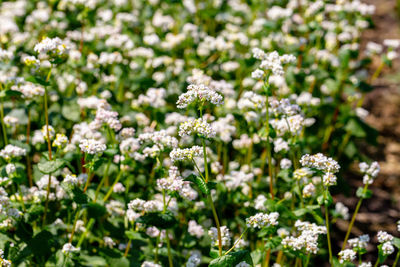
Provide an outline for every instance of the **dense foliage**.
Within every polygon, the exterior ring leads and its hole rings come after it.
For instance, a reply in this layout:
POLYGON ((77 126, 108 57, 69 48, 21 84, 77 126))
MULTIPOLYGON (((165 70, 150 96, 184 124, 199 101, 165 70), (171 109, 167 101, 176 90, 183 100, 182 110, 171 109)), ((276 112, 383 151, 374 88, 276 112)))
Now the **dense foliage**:
MULTIPOLYGON (((370 236, 352 236, 351 230, 362 201, 373 194, 368 188, 379 174, 379 166, 360 153, 360 144, 375 144, 378 133, 364 122, 368 112, 362 106, 365 94, 373 89, 370 84, 397 55, 400 40, 386 40, 384 44, 368 43, 365 49, 359 44, 362 31, 371 26, 374 7, 355 0, 322 1, 302 0, 204 0, 165 1, 153 0, 20 0, 0 3, 0 109, 2 132, 0 147, 0 263, 4 266, 185 266, 189 267, 202 266, 315 266, 324 262, 336 266, 373 266, 371 262, 362 262, 370 236), (365 186, 356 190, 359 200, 352 213, 332 196, 346 184, 342 174, 350 164, 359 164, 365 186), (338 220, 349 220, 349 227, 340 251, 331 246, 331 225, 338 220), (370 73, 372 58, 380 65, 370 73)), ((400 239, 382 231, 377 233, 379 254, 375 266, 389 261, 396 265, 400 256, 400 239)))

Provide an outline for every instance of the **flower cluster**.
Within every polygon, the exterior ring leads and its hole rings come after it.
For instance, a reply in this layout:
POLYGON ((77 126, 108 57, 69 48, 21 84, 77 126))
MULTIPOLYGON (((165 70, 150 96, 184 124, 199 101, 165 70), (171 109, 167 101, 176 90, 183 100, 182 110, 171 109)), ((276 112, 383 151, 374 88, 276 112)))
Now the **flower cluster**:
POLYGON ((279 213, 277 212, 273 212, 269 214, 263 213, 257 213, 257 214, 246 219, 246 224, 248 227, 257 228, 261 228, 270 226, 274 226, 278 224, 278 222, 277 220, 279 216, 279 213))
POLYGON ((220 105, 223 104, 223 97, 215 91, 206 86, 202 84, 196 85, 198 84, 190 84, 187 88, 187 92, 180 95, 178 100, 176 104, 177 104, 177 107, 181 109, 185 108, 190 104, 196 101, 198 101, 202 104, 206 101, 216 105, 220 105))
POLYGON ((200 119, 190 120, 187 121, 180 124, 179 131, 179 135, 182 136, 188 136, 194 133, 204 137, 207 138, 211 138, 215 137, 216 133, 213 129, 211 125, 205 120, 201 118, 200 119))

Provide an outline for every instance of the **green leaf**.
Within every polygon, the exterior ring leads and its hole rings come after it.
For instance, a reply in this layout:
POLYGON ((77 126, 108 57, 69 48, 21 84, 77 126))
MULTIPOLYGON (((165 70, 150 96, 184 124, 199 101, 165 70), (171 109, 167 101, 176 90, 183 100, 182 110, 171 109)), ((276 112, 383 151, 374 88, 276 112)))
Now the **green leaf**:
POLYGON ((49 174, 53 173, 64 166, 65 165, 65 161, 61 159, 54 159, 56 160, 42 162, 38 163, 38 167, 39 171, 45 174, 49 174))
POLYGON ((364 199, 366 199, 371 198, 372 194, 373 194, 371 190, 367 189, 364 193, 364 189, 363 187, 359 187, 356 192, 357 197, 364 199))
POLYGON ((218 258, 219 256, 219 250, 212 248, 211 247, 210 253, 210 257, 214 259, 218 258))
POLYGON ((125 231, 125 235, 130 239, 135 240, 145 240, 141 235, 140 233, 130 230, 129 231, 125 231))
POLYGON ((349 132, 354 136, 360 138, 366 137, 367 134, 366 133, 362 126, 362 125, 358 119, 353 118, 349 120, 345 127, 345 130, 349 132))
POLYGON ((193 174, 191 175, 184 180, 186 180, 190 181, 196 184, 199 188, 201 192, 207 195, 211 192, 210 191, 206 182, 200 177, 196 175, 193 174))
POLYGON ((393 244, 396 248, 400 249, 400 238, 394 237, 393 244))
POLYGON ((137 222, 152 226, 155 226, 162 229, 165 229, 173 227, 177 222, 175 218, 171 212, 167 211, 166 213, 149 213, 142 216, 137 219, 137 222))
POLYGON ((235 266, 241 262, 245 261, 245 262, 251 266, 253 266, 253 262, 249 251, 245 250, 240 250, 242 251, 233 252, 218 258, 210 262, 209 267, 230 267, 235 266))
POLYGON ((21 92, 9 89, 10 90, 4 90, 0 91, 0 98, 8 98, 15 97, 19 97, 23 94, 21 92))
POLYGON ((103 216, 107 213, 107 211, 105 207, 97 203, 91 202, 93 203, 88 203, 86 206, 89 218, 99 218, 103 216))
POLYGON ((80 108, 78 104, 72 103, 70 104, 66 104, 62 106, 61 113, 63 116, 64 117, 69 120, 74 122, 78 122, 80 119, 80 108))
POLYGON ((88 198, 86 194, 80 189, 77 187, 76 187, 72 189, 73 197, 73 201, 78 204, 86 204, 88 202, 88 198))

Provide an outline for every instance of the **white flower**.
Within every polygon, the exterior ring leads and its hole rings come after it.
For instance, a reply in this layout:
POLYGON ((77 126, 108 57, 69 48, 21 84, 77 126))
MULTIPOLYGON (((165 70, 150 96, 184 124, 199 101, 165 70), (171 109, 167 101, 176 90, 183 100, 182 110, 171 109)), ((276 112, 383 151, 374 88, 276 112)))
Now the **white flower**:
POLYGON ((280 213, 274 212, 273 212, 269 214, 265 213, 257 213, 257 214, 246 219, 246 224, 248 227, 259 228, 267 227, 272 225, 273 226, 277 225, 278 223, 277 218, 278 220, 279 214, 280 213))
POLYGON ((236 267, 250 267, 250 265, 244 261, 243 261, 238 264, 234 266, 236 267))
MULTIPOLYGON (((226 226, 222 226, 220 227, 221 235, 222 246, 229 246, 231 241, 229 228, 226 227, 226 226)), ((218 237, 218 233, 217 228, 213 227, 212 226, 208 232, 208 233, 211 238, 212 245, 217 246, 218 246, 219 242, 218 237)))
POLYGON ((331 158, 325 156, 321 153, 318 153, 314 155, 304 154, 299 162, 304 166, 317 169, 322 171, 334 173, 338 172, 340 168, 339 164, 334 160, 331 158))
POLYGON ((310 183, 305 186, 304 187, 302 193, 303 197, 306 198, 310 197, 314 195, 316 190, 315 186, 311 183, 310 183))
POLYGON ((206 86, 202 84, 198 85, 194 84, 190 84, 187 89, 189 90, 185 93, 181 94, 177 102, 177 107, 181 109, 186 108, 189 104, 194 102, 197 100, 203 103, 206 101, 213 103, 211 104, 219 105, 223 104, 223 97, 215 91, 206 86))
POLYGON ((97 154, 99 154, 105 151, 107 147, 106 146, 106 145, 99 141, 92 139, 85 139, 81 140, 79 145, 80 149, 84 152, 92 155, 97 154))
POLYGON ((335 206, 335 211, 342 216, 345 220, 349 219, 349 211, 348 207, 347 207, 342 203, 341 202, 337 202, 335 206))
POLYGON ((339 262, 343 264, 345 262, 350 262, 356 259, 356 257, 357 253, 351 249, 346 249, 339 252, 338 255, 340 257, 339 262))
POLYGON ((210 124, 208 124, 206 120, 201 118, 199 119, 192 120, 194 119, 192 119, 180 124, 179 130, 179 134, 181 137, 190 135, 193 133, 198 134, 206 138, 211 138, 215 137, 216 133, 212 128, 210 124))
POLYGON ((35 45, 34 50, 36 52, 40 54, 48 54, 48 53, 56 55, 62 55, 66 54, 68 50, 66 46, 59 37, 51 38, 45 37, 42 41, 35 45))
POLYGON ((10 144, 6 146, 0 151, 0 157, 5 158, 3 159, 8 160, 15 157, 25 156, 26 154, 26 149, 15 146, 10 144))
POLYGON ((80 248, 78 248, 74 247, 71 243, 68 243, 64 244, 64 245, 62 249, 62 252, 65 254, 72 253, 80 251, 80 248))
POLYGON ((392 242, 394 238, 393 236, 384 231, 379 231, 377 235, 378 241, 379 243, 392 242))
POLYGON ((198 238, 201 238, 204 234, 204 230, 202 226, 198 224, 197 223, 196 221, 192 220, 191 219, 188 223, 188 231, 190 235, 195 236, 198 238))
POLYGON ((170 157, 173 162, 178 161, 189 160, 193 160, 194 157, 199 157, 203 156, 203 148, 199 146, 194 146, 190 148, 179 149, 181 148, 174 148, 170 153, 170 157))
POLYGON ((382 247, 382 251, 384 255, 388 255, 392 254, 395 250, 393 246, 392 242, 387 242, 383 243, 382 247))

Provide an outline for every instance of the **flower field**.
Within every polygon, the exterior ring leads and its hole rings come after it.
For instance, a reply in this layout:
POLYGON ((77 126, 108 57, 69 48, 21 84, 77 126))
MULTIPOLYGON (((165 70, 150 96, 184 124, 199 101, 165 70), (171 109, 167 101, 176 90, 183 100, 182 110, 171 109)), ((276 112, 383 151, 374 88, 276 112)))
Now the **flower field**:
POLYGON ((375 89, 372 85, 398 57, 400 39, 385 39, 382 43, 362 42, 362 33, 374 27, 375 6, 355 0, 182 0, 19 0, 0 2, 0 266, 54 266, 223 267, 400 266, 400 216, 393 232, 384 230, 361 232, 354 227, 361 207, 375 195, 371 189, 382 167, 366 153, 365 146, 377 146, 379 132, 367 123, 366 96, 375 89), (338 194, 354 191, 356 200, 350 207, 339 201, 338 194), (347 178, 355 173, 362 186, 352 189, 347 178), (346 226, 345 232, 338 232, 337 222, 346 226))

